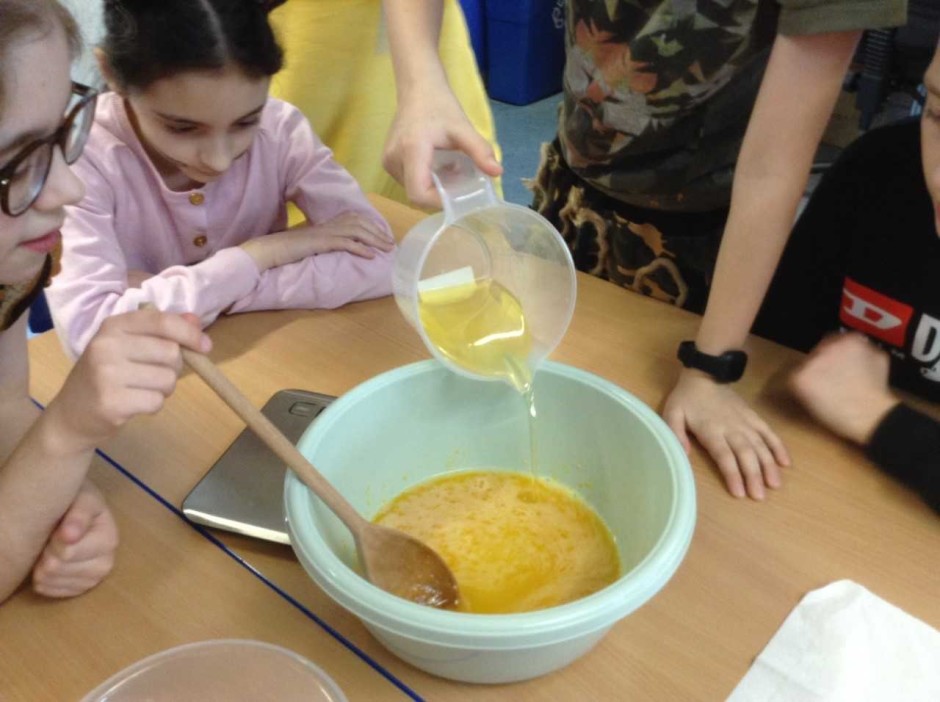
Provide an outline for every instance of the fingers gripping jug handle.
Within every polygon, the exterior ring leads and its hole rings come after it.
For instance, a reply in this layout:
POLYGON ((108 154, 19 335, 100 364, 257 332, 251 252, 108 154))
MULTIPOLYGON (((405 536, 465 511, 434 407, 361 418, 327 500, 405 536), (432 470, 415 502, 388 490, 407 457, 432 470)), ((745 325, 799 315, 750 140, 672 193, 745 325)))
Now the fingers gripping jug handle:
POLYGON ((432 178, 442 200, 445 222, 450 223, 471 212, 498 204, 498 199, 493 188, 492 181, 478 170, 470 157, 460 151, 436 150, 433 157, 432 178))

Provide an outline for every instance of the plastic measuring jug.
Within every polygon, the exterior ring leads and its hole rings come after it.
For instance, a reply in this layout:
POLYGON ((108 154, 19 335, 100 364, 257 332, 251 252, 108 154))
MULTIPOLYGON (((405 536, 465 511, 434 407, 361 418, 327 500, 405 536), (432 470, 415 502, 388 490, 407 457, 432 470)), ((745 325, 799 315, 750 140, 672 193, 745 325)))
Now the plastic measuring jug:
POLYGON ((477 169, 469 157, 459 152, 437 151, 434 158, 433 176, 444 210, 421 221, 408 232, 397 249, 393 277, 393 291, 399 307, 434 356, 452 370, 473 378, 507 381, 521 391, 526 389, 539 362, 557 346, 568 326, 575 306, 576 276, 571 253, 557 230, 543 217, 527 207, 508 203, 496 195, 491 180, 477 169))

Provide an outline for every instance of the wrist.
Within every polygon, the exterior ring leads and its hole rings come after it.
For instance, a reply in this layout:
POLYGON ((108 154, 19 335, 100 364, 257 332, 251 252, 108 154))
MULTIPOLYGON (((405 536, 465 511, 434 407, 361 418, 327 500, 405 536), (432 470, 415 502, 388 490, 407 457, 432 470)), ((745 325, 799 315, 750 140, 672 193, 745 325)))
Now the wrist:
POLYGON ((899 404, 899 400, 892 395, 886 394, 863 404, 856 421, 846 426, 844 434, 850 440, 862 446, 867 446, 878 427, 887 415, 899 404))
POLYGON ((44 453, 58 458, 79 455, 85 453, 92 454, 98 442, 98 437, 91 437, 77 427, 74 422, 70 420, 68 409, 58 400, 53 398, 34 426, 40 444, 43 448, 44 453))
POLYGON ((694 340, 696 347, 702 352, 707 354, 716 356, 730 350, 741 349, 746 341, 746 337, 730 337, 724 334, 716 335, 706 333, 706 330, 702 329, 694 340))
POLYGON ((725 350, 717 354, 711 354, 700 349, 694 341, 687 340, 680 343, 677 352, 677 357, 686 369, 693 370, 709 377, 716 383, 728 383, 737 381, 742 377, 747 363, 747 354, 740 350, 725 350))
POLYGON ((710 375, 697 369, 683 366, 680 372, 680 378, 687 379, 690 381, 699 382, 706 382, 715 385, 719 383, 710 375))
POLYGON ((272 263, 269 259, 267 248, 258 239, 249 239, 238 246, 249 255, 254 262, 258 269, 259 273, 266 271, 271 267, 272 263))
POLYGON ((714 313, 709 319, 709 310, 707 309, 694 340, 695 347, 702 353, 712 356, 720 356, 727 352, 743 349, 747 340, 747 327, 743 334, 739 333, 734 328, 740 325, 729 325, 714 322, 714 313))
POLYGON ((446 75, 441 67, 435 65, 436 56, 432 54, 427 61, 421 62, 402 71, 402 77, 396 81, 396 96, 399 106, 398 113, 407 112, 410 106, 424 113, 424 107, 430 99, 450 92, 450 87, 446 75))

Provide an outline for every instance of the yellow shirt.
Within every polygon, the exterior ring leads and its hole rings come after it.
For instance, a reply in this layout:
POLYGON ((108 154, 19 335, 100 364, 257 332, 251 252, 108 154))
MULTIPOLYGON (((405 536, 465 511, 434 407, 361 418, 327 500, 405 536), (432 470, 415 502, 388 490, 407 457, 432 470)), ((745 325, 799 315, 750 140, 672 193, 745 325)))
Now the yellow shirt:
MULTIPOLYGON (((384 143, 396 109, 395 82, 381 0, 290 0, 271 13, 271 21, 285 54, 285 68, 273 78, 271 90, 273 95, 296 105, 307 116, 316 132, 333 151, 336 160, 352 174, 364 191, 377 193, 402 202, 408 202, 404 190, 382 167, 381 160, 384 143)), ((445 0, 439 52, 452 89, 476 129, 495 146, 495 133, 491 111, 472 50, 465 20, 457 0, 445 0)))

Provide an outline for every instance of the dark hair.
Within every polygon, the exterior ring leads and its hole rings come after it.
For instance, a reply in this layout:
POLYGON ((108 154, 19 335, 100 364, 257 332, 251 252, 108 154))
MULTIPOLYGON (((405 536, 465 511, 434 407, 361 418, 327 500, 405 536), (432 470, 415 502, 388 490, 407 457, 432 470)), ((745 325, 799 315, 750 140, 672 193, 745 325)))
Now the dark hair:
POLYGON ((0 0, 0 71, 0 114, 2 114, 5 88, 4 80, 9 72, 6 62, 7 53, 15 41, 32 32, 38 38, 60 26, 64 32, 72 55, 76 56, 81 48, 81 37, 75 21, 66 9, 54 0, 0 0))
POLYGON ((250 76, 272 76, 283 66, 283 55, 267 19, 267 12, 277 4, 260 0, 104 0, 104 15, 106 31, 102 45, 115 79, 122 88, 145 88, 155 81, 183 71, 222 68, 231 63, 250 76))

